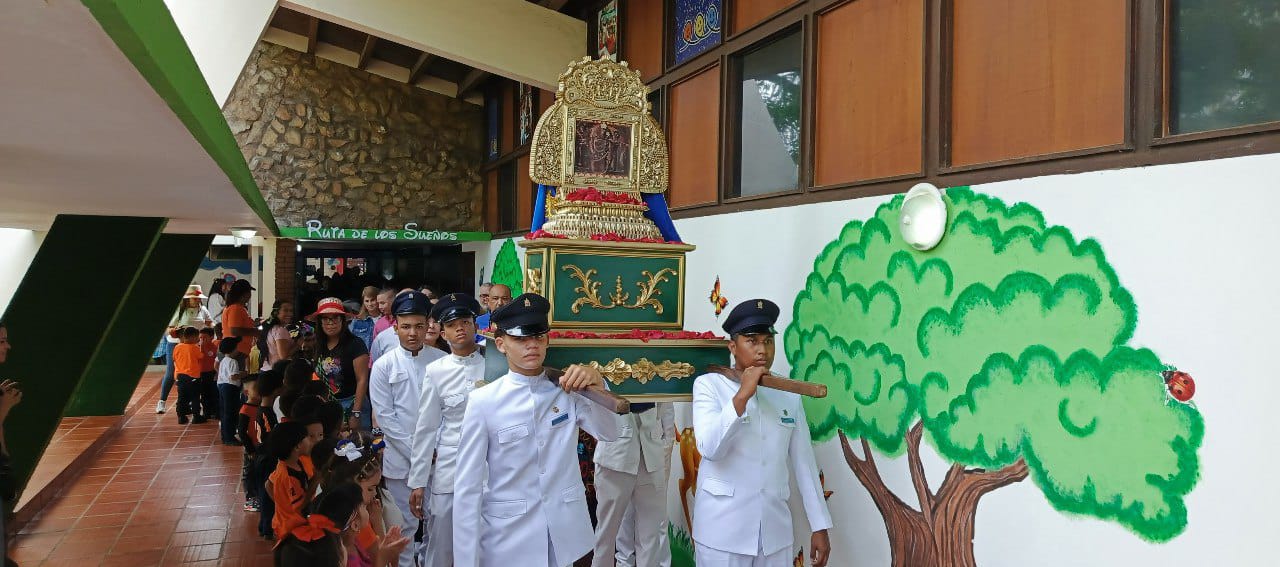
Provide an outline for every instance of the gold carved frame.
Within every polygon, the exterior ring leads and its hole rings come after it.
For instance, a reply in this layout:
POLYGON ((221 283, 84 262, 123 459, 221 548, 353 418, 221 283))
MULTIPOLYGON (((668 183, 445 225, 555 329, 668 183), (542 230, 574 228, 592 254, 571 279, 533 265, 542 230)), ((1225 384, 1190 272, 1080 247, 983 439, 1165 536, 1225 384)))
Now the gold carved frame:
POLYGON ((534 131, 530 152, 530 177, 535 183, 567 188, 594 187, 603 190, 652 193, 659 193, 666 190, 669 178, 668 151, 664 134, 650 113, 649 90, 642 82, 638 71, 631 70, 626 62, 618 63, 608 59, 594 60, 588 58, 572 63, 559 80, 555 102, 540 118, 534 131), (576 173, 575 168, 577 144, 576 129, 579 120, 610 123, 628 127, 630 164, 625 176, 607 176, 576 173))

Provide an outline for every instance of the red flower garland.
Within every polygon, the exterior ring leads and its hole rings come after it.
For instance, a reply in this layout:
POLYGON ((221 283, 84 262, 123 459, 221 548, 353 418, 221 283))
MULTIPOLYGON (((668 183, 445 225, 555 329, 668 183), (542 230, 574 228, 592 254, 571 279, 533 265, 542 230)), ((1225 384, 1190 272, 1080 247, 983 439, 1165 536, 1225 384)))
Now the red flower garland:
POLYGON ((722 339, 722 336, 718 336, 711 332, 645 330, 639 329, 634 329, 627 333, 604 334, 576 331, 550 331, 549 338, 579 339, 633 339, 645 342, 652 340, 722 339))
POLYGON ((606 203, 636 205, 643 205, 644 203, 628 194, 624 193, 605 191, 600 191, 594 187, 588 187, 583 189, 578 189, 570 191, 565 195, 564 199, 568 201, 585 201, 599 203, 606 203))

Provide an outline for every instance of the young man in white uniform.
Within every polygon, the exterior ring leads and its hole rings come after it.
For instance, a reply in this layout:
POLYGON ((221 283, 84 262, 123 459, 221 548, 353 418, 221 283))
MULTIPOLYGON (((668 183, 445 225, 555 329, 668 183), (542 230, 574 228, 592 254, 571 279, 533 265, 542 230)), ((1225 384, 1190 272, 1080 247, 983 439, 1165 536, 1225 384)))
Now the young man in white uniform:
POLYGON ((632 537, 637 567, 659 567, 670 560, 670 548, 662 546, 661 534, 666 530, 667 513, 666 504, 667 471, 665 451, 669 454, 674 427, 674 406, 670 403, 633 403, 629 414, 618 416, 619 440, 611 442, 603 441, 598 443, 594 454, 597 503, 596 543, 592 563, 592 567, 614 567, 616 544, 626 511, 633 514, 632 537))
MULTIPOLYGON (((417 531, 418 520, 409 510, 410 491, 408 480, 410 473, 414 433, 418 419, 421 384, 428 365, 444 355, 440 350, 424 346, 431 303, 423 293, 412 292, 396 296, 393 305, 394 326, 390 329, 399 339, 399 347, 389 352, 374 363, 370 376, 370 397, 375 418, 381 429, 387 446, 383 454, 383 475, 386 485, 402 515, 402 533, 412 535, 417 531)), ((400 565, 414 566, 413 555, 420 552, 412 543, 401 552, 400 565)))
POLYGON ((464 293, 451 293, 441 298, 432 308, 431 317, 443 327, 442 335, 449 344, 451 353, 427 366, 418 404, 419 412, 414 437, 412 466, 409 479, 411 513, 426 521, 427 555, 422 567, 447 567, 453 564, 453 512, 454 478, 461 427, 468 395, 483 383, 485 361, 475 339, 475 319, 481 308, 475 299, 464 293))
POLYGON ((506 375, 471 393, 464 415, 454 489, 454 555, 456 567, 567 567, 592 549, 594 538, 576 451, 579 426, 601 441, 617 440, 617 425, 613 412, 573 392, 604 385, 599 372, 585 366, 570 366, 558 384, 549 381, 543 368, 548 342, 548 300, 536 294, 523 294, 493 313, 496 348, 505 355, 510 369, 506 375))
POLYGON ((774 326, 779 314, 779 307, 769 300, 754 299, 736 306, 726 319, 723 327, 730 336, 729 348, 742 377, 740 383, 720 374, 704 374, 696 379, 693 389, 693 417, 698 449, 701 455, 693 514, 692 536, 696 544, 696 561, 699 567, 790 567, 792 563, 792 518, 788 503, 791 481, 794 477, 812 533, 809 547, 814 567, 824 567, 831 549, 827 531, 832 525, 819 479, 805 414, 798 395, 756 386, 762 375, 767 374, 774 360, 774 326))

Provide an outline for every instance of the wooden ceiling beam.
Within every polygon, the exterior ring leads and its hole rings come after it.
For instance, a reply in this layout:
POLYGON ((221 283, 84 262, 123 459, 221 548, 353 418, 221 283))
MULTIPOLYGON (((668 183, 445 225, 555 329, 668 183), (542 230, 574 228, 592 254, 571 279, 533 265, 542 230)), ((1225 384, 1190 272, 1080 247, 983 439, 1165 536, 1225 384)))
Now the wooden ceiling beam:
POLYGON ((318 17, 311 16, 308 23, 307 42, 307 48, 306 52, 309 54, 315 54, 318 41, 318 30, 320 21, 318 17))
POLYGON ((481 69, 473 69, 458 82, 457 98, 463 98, 472 91, 488 77, 490 76, 490 73, 481 69))
POLYGON ((374 50, 378 41, 378 37, 368 33, 363 47, 359 55, 357 63, 357 68, 361 69, 365 69, 374 50))
POLYGON ((278 0, 280 6, 366 33, 503 77, 545 89, 554 89, 566 65, 586 55, 587 22, 526 0, 411 0, 278 0), (486 22, 486 34, 475 33, 476 22, 486 22), (503 46, 520 46, 514 50, 503 46))
POLYGON ((432 54, 424 51, 421 54, 410 71, 407 82, 409 84, 415 84, 425 71, 427 66, 434 56, 432 54))

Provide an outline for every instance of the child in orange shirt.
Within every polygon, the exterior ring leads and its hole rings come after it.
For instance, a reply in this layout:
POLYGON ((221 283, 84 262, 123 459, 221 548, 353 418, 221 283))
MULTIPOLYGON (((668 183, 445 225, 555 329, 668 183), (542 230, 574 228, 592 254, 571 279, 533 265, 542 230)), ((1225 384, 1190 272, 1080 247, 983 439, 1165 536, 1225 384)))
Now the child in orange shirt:
POLYGON ((202 368, 202 353, 198 343, 200 331, 193 327, 184 327, 178 331, 180 343, 174 347, 173 356, 179 394, 177 414, 179 424, 187 424, 189 420, 188 416, 195 412, 194 423, 202 423, 207 420, 199 413, 198 400, 198 383, 202 368))
MULTIPOLYGON (((221 415, 219 411, 219 398, 217 384, 217 372, 219 345, 214 329, 206 327, 200 330, 199 343, 202 355, 202 364, 198 382, 198 388, 199 404, 202 408, 202 415, 207 419, 215 419, 221 415)), ((234 424, 230 425, 234 430, 234 424)))
POLYGON ((302 512, 308 503, 309 485, 314 474, 308 454, 315 442, 323 436, 323 430, 319 422, 312 420, 282 422, 271 431, 269 442, 273 454, 278 460, 277 467, 267 480, 267 488, 274 505, 274 514, 271 523, 276 538, 282 538, 294 527, 305 521, 302 512))

